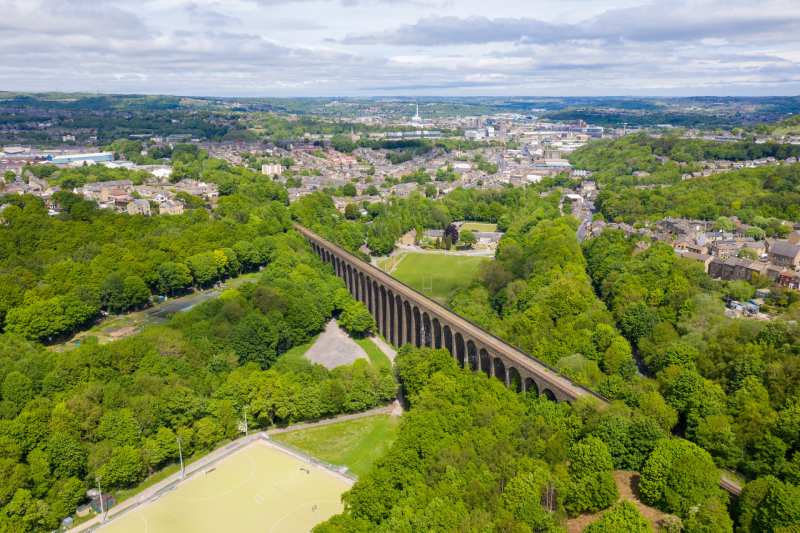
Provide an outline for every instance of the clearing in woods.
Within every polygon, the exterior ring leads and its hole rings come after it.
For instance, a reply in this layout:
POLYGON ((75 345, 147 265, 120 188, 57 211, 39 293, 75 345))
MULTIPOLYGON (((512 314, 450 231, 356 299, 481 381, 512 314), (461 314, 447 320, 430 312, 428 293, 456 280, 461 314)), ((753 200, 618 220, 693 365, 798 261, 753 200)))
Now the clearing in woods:
POLYGON ((442 304, 447 304, 450 296, 457 289, 468 287, 478 275, 482 263, 492 260, 488 257, 423 253, 405 253, 391 273, 394 277, 442 304))
POLYGON ((174 533, 236 531, 241 532, 308 532, 317 524, 342 511, 341 494, 350 488, 352 481, 320 466, 315 465, 262 440, 258 440, 187 479, 171 491, 124 514, 100 529, 105 533, 174 533))

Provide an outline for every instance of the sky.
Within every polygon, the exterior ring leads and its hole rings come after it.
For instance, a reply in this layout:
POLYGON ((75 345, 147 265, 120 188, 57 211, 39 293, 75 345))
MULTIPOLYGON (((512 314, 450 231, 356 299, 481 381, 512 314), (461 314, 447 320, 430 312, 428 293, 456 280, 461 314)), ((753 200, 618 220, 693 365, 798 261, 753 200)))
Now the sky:
POLYGON ((552 96, 653 95, 800 95, 800 0, 185 0, 0 0, 0 90, 29 91, 73 91, 211 96, 339 96, 430 95, 453 96, 488 95, 552 96))

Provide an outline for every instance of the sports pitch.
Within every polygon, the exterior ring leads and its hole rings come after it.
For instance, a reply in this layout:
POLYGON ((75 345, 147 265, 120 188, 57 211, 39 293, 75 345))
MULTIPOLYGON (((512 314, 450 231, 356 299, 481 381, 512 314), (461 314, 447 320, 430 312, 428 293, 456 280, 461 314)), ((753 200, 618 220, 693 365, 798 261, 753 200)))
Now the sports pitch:
POLYGON ((257 441, 189 478, 171 491, 122 515, 101 529, 102 533, 153 533, 226 532, 309 532, 315 525, 342 511, 340 495, 351 487, 350 481, 323 468, 306 462, 264 441, 257 441))
POLYGON ((447 304, 450 296, 455 290, 469 286, 477 277, 482 263, 492 260, 488 257, 423 253, 406 253, 399 260, 391 273, 394 277, 443 304, 447 304))

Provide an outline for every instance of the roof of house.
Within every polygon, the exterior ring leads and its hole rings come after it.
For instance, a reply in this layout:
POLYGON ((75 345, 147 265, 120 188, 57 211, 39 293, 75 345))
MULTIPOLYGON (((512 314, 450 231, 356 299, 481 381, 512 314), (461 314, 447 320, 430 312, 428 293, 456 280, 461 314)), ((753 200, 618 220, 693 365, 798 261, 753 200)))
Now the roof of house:
POLYGON ((791 257, 793 258, 800 254, 800 245, 796 245, 784 240, 776 240, 771 243, 769 250, 770 254, 786 257, 791 257))

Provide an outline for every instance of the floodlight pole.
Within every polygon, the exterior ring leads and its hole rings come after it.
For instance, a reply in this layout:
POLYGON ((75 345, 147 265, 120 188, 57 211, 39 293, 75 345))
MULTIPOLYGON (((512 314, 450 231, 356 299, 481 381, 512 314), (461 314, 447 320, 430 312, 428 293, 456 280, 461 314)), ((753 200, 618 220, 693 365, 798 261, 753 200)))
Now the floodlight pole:
POLYGON ((105 521, 105 510, 104 503, 99 477, 96 477, 97 486, 99 495, 101 511, 101 523, 105 521))
POLYGON ((179 436, 176 438, 179 450, 180 470, 180 478, 183 479, 185 475, 184 465, 182 455, 182 451, 181 440, 179 436))
POLYGON ((248 429, 247 410, 247 405, 243 406, 244 416, 244 421, 245 435, 248 436, 248 429))

